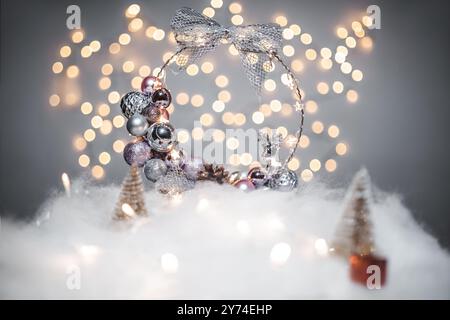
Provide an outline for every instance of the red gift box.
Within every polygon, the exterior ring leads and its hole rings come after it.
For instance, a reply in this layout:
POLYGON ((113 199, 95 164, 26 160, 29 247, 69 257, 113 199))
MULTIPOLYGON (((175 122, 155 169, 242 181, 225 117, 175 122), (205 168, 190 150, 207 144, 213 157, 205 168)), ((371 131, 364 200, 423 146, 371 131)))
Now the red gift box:
POLYGON ((386 282, 387 264, 387 260, 384 258, 369 254, 370 255, 363 255, 353 254, 349 257, 350 267, 350 276, 353 281, 361 284, 366 286, 370 289, 380 289, 386 282))

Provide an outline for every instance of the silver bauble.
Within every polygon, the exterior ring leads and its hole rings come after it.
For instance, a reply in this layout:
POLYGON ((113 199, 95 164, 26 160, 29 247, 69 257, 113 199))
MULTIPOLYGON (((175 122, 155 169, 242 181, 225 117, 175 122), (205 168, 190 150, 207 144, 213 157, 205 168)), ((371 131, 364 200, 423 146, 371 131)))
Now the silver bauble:
POLYGON ((141 92, 137 91, 133 91, 124 95, 121 100, 120 105, 122 112, 125 117, 129 118, 133 115, 137 113, 141 113, 143 109, 149 105, 151 101, 149 96, 141 92))
POLYGON ((280 168, 269 178, 268 185, 270 188, 278 191, 287 192, 291 191, 298 186, 298 178, 297 174, 293 171, 285 168, 280 168))
POLYGON ((144 136, 147 132, 149 125, 147 119, 143 115, 136 113, 128 119, 127 124, 126 126, 129 133, 134 136, 144 136))
POLYGON ((160 123, 155 123, 151 125, 147 132, 147 139, 149 144, 151 148, 159 152, 166 152, 170 151, 174 147, 176 140, 176 136, 174 128, 168 123, 162 122, 158 122, 160 123))
POLYGON ((148 160, 145 164, 144 169, 144 173, 147 179, 153 182, 155 182, 166 174, 168 169, 167 166, 163 160, 156 158, 155 158, 148 160))

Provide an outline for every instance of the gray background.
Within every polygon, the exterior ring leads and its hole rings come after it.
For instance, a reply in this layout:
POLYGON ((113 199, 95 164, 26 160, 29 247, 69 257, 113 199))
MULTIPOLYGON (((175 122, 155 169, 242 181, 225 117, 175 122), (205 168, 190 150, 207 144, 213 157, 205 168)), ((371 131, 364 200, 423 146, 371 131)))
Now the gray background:
MULTIPOLYGON (((399 193, 418 221, 437 237, 444 246, 450 246, 448 192, 450 179, 448 165, 448 96, 449 56, 448 34, 449 26, 447 1, 339 1, 309 0, 255 1, 243 0, 245 23, 261 23, 271 20, 275 13, 286 14, 291 23, 299 23, 304 30, 311 33, 317 46, 336 46, 337 40, 333 33, 336 25, 350 22, 352 14, 363 11, 370 4, 380 5, 382 13, 382 29, 372 33, 375 44, 373 53, 352 55, 351 61, 365 72, 363 83, 354 86, 361 97, 355 106, 348 106, 342 98, 314 97, 319 103, 320 113, 310 118, 336 122, 342 130, 342 138, 350 144, 350 154, 342 160, 338 159, 339 168, 335 174, 320 176, 338 187, 347 184, 353 173, 363 164, 368 168, 376 185, 384 190, 399 193)), ((88 127, 88 123, 77 109, 51 109, 48 105, 48 96, 54 91, 55 79, 50 70, 51 64, 58 59, 57 53, 61 45, 68 42, 68 31, 65 27, 66 6, 76 3, 82 8, 82 24, 90 40, 101 39, 103 45, 114 40, 127 26, 122 12, 132 1, 41 1, 1 0, 1 171, 0 210, 2 217, 30 217, 48 196, 60 186, 60 174, 65 171, 74 177, 82 174, 72 144, 72 137, 88 127)), ((199 10, 207 5, 208 1, 192 0, 188 1, 138 1, 142 6, 142 16, 152 24, 168 30, 170 18, 175 10, 181 6, 190 6, 199 10)), ((226 71, 233 83, 230 89, 233 93, 234 111, 249 109, 246 114, 254 111, 254 97, 248 94, 249 88, 237 62, 236 67, 218 66, 218 70, 226 71)), ((172 77, 171 89, 175 92, 179 88, 204 94, 207 100, 212 102, 217 90, 207 80, 197 77, 186 86, 187 76, 172 77)), ((133 47, 139 57, 154 67, 160 64, 161 53, 167 50, 168 43, 137 45, 133 47)), ((107 169, 107 179, 100 183, 119 182, 125 173, 125 164, 116 154, 107 169)), ((186 108, 173 114, 172 121, 178 127, 192 128, 192 123, 200 114, 186 108)), ((310 150, 305 151, 305 160, 317 153, 326 155, 333 146, 331 142, 322 140, 314 141, 310 150)), ((319 79, 330 80, 334 77, 312 72, 299 76, 306 89, 313 88, 319 79)), ((87 63, 82 75, 97 81, 99 75, 94 57, 87 62, 75 57, 74 63, 87 63)), ((130 88, 128 76, 118 74, 112 77, 114 84, 123 93, 130 88)), ((115 137, 125 137, 124 128, 109 136, 108 141, 99 141, 92 147, 103 151, 115 137)), ((83 94, 98 102, 102 99, 99 92, 84 82, 83 94)), ((215 18, 222 22, 227 21, 225 8, 215 18)), ((271 119, 268 124, 280 125, 280 119, 271 119)), ((221 61, 220 52, 211 59, 221 61)), ((293 121, 286 125, 293 128, 293 121)))

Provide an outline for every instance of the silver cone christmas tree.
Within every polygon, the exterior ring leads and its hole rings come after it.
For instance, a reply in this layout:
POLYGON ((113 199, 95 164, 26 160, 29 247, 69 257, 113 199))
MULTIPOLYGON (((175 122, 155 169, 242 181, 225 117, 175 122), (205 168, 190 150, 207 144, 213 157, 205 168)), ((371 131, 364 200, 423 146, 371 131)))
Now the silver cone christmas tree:
POLYGON ((366 169, 364 167, 355 175, 347 194, 345 207, 343 216, 337 228, 334 241, 332 243, 332 252, 346 258, 352 255, 358 255, 363 256, 370 255, 373 251, 374 247, 372 231, 372 224, 370 218, 370 208, 372 200, 370 178, 366 169))
POLYGON ((119 220, 123 220, 131 218, 136 215, 137 216, 142 216, 147 215, 144 199, 144 189, 142 181, 138 167, 136 165, 132 165, 130 168, 129 174, 126 176, 122 184, 121 190, 117 204, 115 210, 114 219, 119 220))

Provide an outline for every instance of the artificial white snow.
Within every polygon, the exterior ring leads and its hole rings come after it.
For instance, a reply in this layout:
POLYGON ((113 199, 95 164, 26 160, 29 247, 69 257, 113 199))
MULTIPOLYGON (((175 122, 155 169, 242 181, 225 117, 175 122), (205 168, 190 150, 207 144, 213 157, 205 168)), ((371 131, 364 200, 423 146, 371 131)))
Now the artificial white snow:
POLYGON ((232 187, 200 182, 195 189, 185 193, 182 198, 170 200, 154 191, 147 191, 145 197, 149 218, 136 220, 135 224, 128 226, 111 220, 113 209, 119 193, 119 186, 97 187, 78 180, 73 186, 71 197, 61 193, 48 200, 35 224, 23 225, 2 221, 0 237, 0 298, 51 298, 74 299, 84 298, 191 299, 293 299, 316 298, 321 299, 450 298, 450 255, 414 221, 410 213, 395 195, 380 195, 372 209, 375 240, 379 253, 388 259, 388 284, 379 290, 372 290, 350 281, 348 264, 345 260, 328 254, 328 247, 342 213, 343 192, 312 182, 295 193, 285 193, 259 190, 248 194, 232 187))

